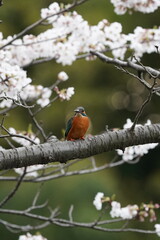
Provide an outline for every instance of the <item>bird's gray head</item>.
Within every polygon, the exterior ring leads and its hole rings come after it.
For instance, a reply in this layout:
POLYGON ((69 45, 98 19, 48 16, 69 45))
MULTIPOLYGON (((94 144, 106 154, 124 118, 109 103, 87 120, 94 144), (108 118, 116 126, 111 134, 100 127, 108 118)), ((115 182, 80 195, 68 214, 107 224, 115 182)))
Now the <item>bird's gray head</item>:
POLYGON ((85 109, 81 106, 79 107, 77 107, 74 111, 74 112, 78 113, 82 113, 80 114, 85 113, 85 109))

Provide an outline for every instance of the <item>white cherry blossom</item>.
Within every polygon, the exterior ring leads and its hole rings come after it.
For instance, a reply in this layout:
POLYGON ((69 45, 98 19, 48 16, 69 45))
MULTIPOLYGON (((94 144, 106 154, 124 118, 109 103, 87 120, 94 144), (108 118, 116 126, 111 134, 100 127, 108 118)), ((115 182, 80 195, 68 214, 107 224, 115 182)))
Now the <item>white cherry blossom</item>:
POLYGON ((158 0, 151 0, 153 1, 147 0, 140 0, 142 1, 136 0, 111 0, 111 2, 114 6, 115 8, 115 12, 120 15, 126 13, 127 10, 132 11, 137 11, 145 13, 149 13, 153 12, 158 9, 159 6, 160 8, 160 1, 158 0))
POLYGON ((66 89, 62 89, 59 94, 59 96, 61 99, 62 100, 71 100, 69 99, 73 96, 71 95, 74 95, 75 91, 74 93, 74 87, 70 87, 66 89))
POLYGON ((24 235, 20 235, 18 240, 47 240, 47 239, 43 237, 43 236, 39 234, 35 235, 29 234, 31 233, 27 233, 24 235))
MULTIPOLYGON (((123 29, 121 24, 117 22, 109 23, 108 19, 104 19, 96 25, 91 25, 79 14, 75 11, 71 12, 67 12, 56 15, 61 9, 59 3, 54 2, 47 8, 41 10, 41 16, 47 22, 50 28, 45 30, 36 36, 32 34, 25 35, 20 39, 16 39, 13 43, 0 50, 0 73, 1 77, 0 82, 0 98, 1 96, 0 108, 11 107, 13 103, 13 100, 18 100, 19 96, 24 100, 33 99, 42 107, 44 107, 50 103, 51 90, 40 85, 36 86, 32 85, 32 79, 28 77, 26 71, 20 68, 38 59, 54 58, 57 63, 64 65, 70 65, 75 61, 79 55, 90 52, 90 50, 103 51, 106 49, 111 51, 113 57, 117 58, 124 59, 128 47, 133 50, 135 54, 138 58, 142 57, 144 53, 150 53, 158 51, 155 46, 160 46, 159 40, 160 38, 160 28, 154 29, 145 29, 139 26, 131 33, 127 35, 123 33, 123 29)), ((140 4, 138 0, 130 1, 112 0, 112 3, 124 9, 135 9, 147 6, 150 10, 159 6, 160 2, 159 0, 148 1, 150 0, 143 0, 140 4)), ((69 100, 74 93, 73 89, 69 88, 65 92, 61 92, 59 96, 64 100, 69 100)), ((0 47, 12 40, 14 36, 8 36, 5 40, 2 33, 0 33, 0 47)), ((86 60, 93 60, 97 57, 90 56, 92 57, 86 57, 86 60)), ((64 81, 68 79, 66 76, 61 76, 64 81)))
POLYGON ((48 8, 45 8, 41 9, 41 17, 43 18, 49 17, 49 18, 46 20, 50 23, 54 22, 54 20, 58 17, 55 15, 56 16, 51 16, 53 15, 59 12, 60 11, 60 7, 58 3, 56 2, 52 2, 54 3, 50 4, 48 8), (50 17, 48 16, 50 16, 52 17, 50 17))
POLYGON ((68 76, 66 73, 67 72, 62 71, 60 73, 59 71, 58 78, 59 80, 64 81, 68 80, 69 77, 68 76))
MULTIPOLYGON (((138 145, 134 146, 126 147, 124 151, 124 153, 122 150, 118 149, 117 151, 118 155, 122 156, 122 159, 125 161, 130 161, 138 157, 144 156, 143 155, 148 153, 149 150, 154 148, 159 144, 157 143, 150 143, 148 144, 138 145)), ((130 119, 127 119, 126 125, 125 123, 123 127, 125 129, 126 129, 131 127, 133 123, 130 119)), ((152 121, 148 120, 145 125, 149 125, 152 123, 150 122, 152 121)), ((135 125, 138 126, 142 126, 139 124, 135 125)))
POLYGON ((28 140, 24 138, 23 137, 23 136, 28 138, 28 139, 32 140, 35 144, 40 144, 40 139, 37 137, 36 136, 34 133, 30 132, 26 132, 22 131, 23 132, 17 131, 12 127, 10 127, 9 130, 10 134, 14 135, 18 135, 22 136, 22 137, 12 137, 13 140, 23 146, 30 146, 32 144, 31 141, 28 140))
POLYGON ((95 206, 97 210, 101 210, 102 208, 102 198, 104 197, 104 193, 100 192, 98 192, 95 197, 94 201, 93 202, 94 207, 95 206))
POLYGON ((121 204, 120 203, 116 201, 112 201, 111 205, 111 209, 110 214, 112 218, 119 217, 123 219, 133 219, 138 213, 138 206, 136 205, 129 205, 125 207, 121 208, 121 204))
POLYGON ((155 229, 158 236, 160 237, 160 224, 155 224, 155 229))

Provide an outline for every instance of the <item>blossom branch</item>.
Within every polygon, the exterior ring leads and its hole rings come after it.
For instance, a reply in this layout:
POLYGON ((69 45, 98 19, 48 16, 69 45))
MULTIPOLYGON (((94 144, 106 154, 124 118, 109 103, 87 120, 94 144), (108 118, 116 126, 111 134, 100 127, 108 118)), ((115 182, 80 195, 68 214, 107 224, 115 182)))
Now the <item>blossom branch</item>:
POLYGON ((10 138, 15 137, 24 139, 32 143, 32 144, 36 144, 35 141, 34 141, 28 137, 21 134, 15 134, 9 133, 11 132, 7 129, 1 124, 0 126, 4 131, 8 133, 9 134, 4 135, 0 135, 0 138, 10 138))
MULTIPOLYGON (((104 193, 98 193, 95 198, 93 204, 97 207, 98 202, 101 201, 101 207, 103 202, 108 204, 108 207, 104 208, 97 219, 95 221, 87 222, 88 223, 73 221, 72 211, 73 213, 73 204, 69 210, 69 219, 59 218, 59 210, 60 209, 56 208, 52 211, 50 207, 50 212, 49 216, 45 216, 37 213, 33 213, 32 211, 38 209, 42 209, 48 206, 46 202, 42 204, 37 205, 37 200, 39 196, 40 191, 35 195, 35 196, 31 206, 26 209, 22 210, 6 209, 0 209, 0 213, 5 214, 9 214, 17 216, 22 216, 31 220, 36 220, 36 224, 21 225, 8 222, 4 220, 0 219, 0 223, 5 226, 9 230, 14 232, 23 231, 23 232, 40 229, 47 226, 52 224, 63 227, 78 227, 99 230, 97 231, 112 232, 135 232, 140 233, 153 234, 158 233, 158 229, 159 225, 157 224, 155 225, 156 231, 151 230, 128 228, 126 227, 131 221, 133 218, 135 221, 136 216, 140 217, 140 221, 147 217, 155 221, 156 220, 155 209, 159 209, 160 205, 151 203, 147 204, 143 203, 139 208, 138 205, 129 205, 126 207, 121 208, 121 204, 113 200, 114 197, 104 197, 104 193), (109 228, 103 225, 113 224, 116 223, 123 224, 118 228, 109 228), (102 215, 107 215, 107 211, 111 209, 110 214, 112 219, 101 220, 102 215), (147 215, 144 213, 148 213, 147 215)), ((96 208, 99 210, 101 209, 96 208)))
POLYGON ((9 41, 7 43, 0 47, 0 50, 5 48, 7 46, 14 42, 15 40, 23 36, 28 32, 31 30, 44 22, 49 18, 55 16, 57 16, 66 12, 77 6, 82 4, 87 1, 89 0, 80 0, 78 1, 73 1, 73 3, 62 9, 58 12, 54 14, 48 16, 44 18, 42 18, 38 20, 32 24, 27 27, 19 33, 9 41))
MULTIPOLYGON (((56 59, 55 55, 54 57, 46 57, 39 59, 34 60, 24 65, 22 65, 22 69, 23 67, 24 69, 29 67, 29 66, 45 63, 53 60, 57 60, 56 59)), ((103 51, 101 51, 102 53, 111 52, 115 50, 121 49, 124 48, 129 48, 129 46, 130 45, 126 44, 125 45, 117 47, 111 48, 107 48, 103 51)), ((94 55, 90 52, 88 53, 81 54, 77 56, 76 55, 76 60, 84 59, 92 57, 94 55)), ((47 39, 44 40, 45 42, 49 40, 47 39)), ((33 44, 37 44, 37 42, 35 43, 34 41, 33 44)), ((32 44, 31 42, 30 45, 32 44)), ((17 47, 19 46, 18 44, 17 47)))
MULTIPOLYGON (((73 171, 66 171, 66 167, 67 168, 71 165, 77 163, 77 159, 75 162, 70 162, 57 169, 56 171, 51 171, 45 174, 40 174, 37 176, 28 178, 27 175, 24 179, 23 177, 23 182, 29 182, 36 183, 50 181, 54 179, 58 179, 58 178, 74 176, 79 175, 89 174, 101 171, 105 169, 107 169, 119 166, 126 163, 124 160, 120 160, 113 163, 110 163, 104 164, 98 167, 94 167, 86 169, 77 170, 73 171), (59 173, 56 173, 57 172, 59 173)), ((18 179, 17 177, 13 176, 0 176, 0 181, 17 181, 18 179)), ((46 167, 45 166, 42 168, 37 170, 45 170, 47 166, 46 167)), ((34 170, 30 171, 27 171, 27 173, 30 173, 36 171, 34 170)), ((52 164, 51 167, 49 164, 48 168, 52 168, 52 164)), ((133 164, 137 162, 132 161, 133 164)), ((131 164, 131 162, 129 162, 127 163, 131 164)))
POLYGON ((156 70, 148 66, 143 67, 145 66, 144 65, 142 66, 139 64, 135 63, 131 61, 125 61, 109 57, 105 55, 104 54, 97 51, 90 51, 91 53, 92 54, 96 56, 101 60, 107 63, 116 65, 118 66, 131 68, 137 71, 142 72, 147 72, 151 74, 153 74, 151 75, 155 77, 153 78, 160 78, 160 71, 158 70, 156 70))
POLYGON ((52 224, 59 226, 66 227, 78 227, 92 229, 105 232, 133 232, 149 234, 155 234, 156 232, 157 231, 141 229, 129 228, 114 228, 102 227, 101 225, 114 223, 122 221, 123 223, 124 219, 119 219, 103 221, 97 221, 95 225, 95 221, 86 223, 78 222, 72 220, 74 219, 69 220, 58 218, 54 216, 58 213, 56 208, 56 213, 53 211, 51 215, 47 217, 40 215, 26 212, 26 211, 13 210, 7 209, 0 209, 0 213, 6 214, 4 213, 18 215, 28 217, 31 219, 36 219, 45 223, 41 224, 33 225, 20 225, 7 222, 8 221, 0 220, 0 221, 5 227, 9 227, 14 230, 17 230, 25 232, 28 231, 40 229, 45 226, 45 227, 52 224))
POLYGON ((24 108, 34 108, 35 105, 26 105, 28 104, 24 105, 23 106, 22 100, 20 96, 20 94, 17 95, 17 100, 13 98, 9 97, 6 95, 2 97, 0 97, 0 100, 3 100, 1 99, 6 100, 10 100, 14 103, 13 104, 12 106, 16 105, 24 108))

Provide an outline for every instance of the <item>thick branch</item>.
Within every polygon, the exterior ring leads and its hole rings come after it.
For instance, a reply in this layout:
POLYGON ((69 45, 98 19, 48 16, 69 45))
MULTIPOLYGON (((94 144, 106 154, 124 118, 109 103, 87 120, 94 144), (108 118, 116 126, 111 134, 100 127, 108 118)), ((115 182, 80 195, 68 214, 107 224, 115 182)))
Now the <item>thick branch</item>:
POLYGON ((94 136, 85 140, 69 141, 60 141, 56 139, 51 140, 43 144, 6 150, 0 150, 0 169, 7 169, 28 166, 38 164, 46 164, 50 162, 59 162, 64 163, 69 160, 72 160, 78 158, 84 158, 98 154, 116 149, 124 149, 125 147, 149 143, 156 143, 160 141, 160 124, 153 124, 151 125, 139 126, 134 129, 134 131, 127 129, 112 131, 107 131, 102 134, 94 136))

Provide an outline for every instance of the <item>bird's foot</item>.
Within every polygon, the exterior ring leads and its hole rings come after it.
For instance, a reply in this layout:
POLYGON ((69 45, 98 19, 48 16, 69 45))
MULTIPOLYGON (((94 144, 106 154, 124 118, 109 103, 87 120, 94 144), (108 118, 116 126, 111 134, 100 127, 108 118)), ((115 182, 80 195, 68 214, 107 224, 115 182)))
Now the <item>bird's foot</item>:
POLYGON ((85 138, 83 137, 79 138, 82 140, 85 140, 85 138))

